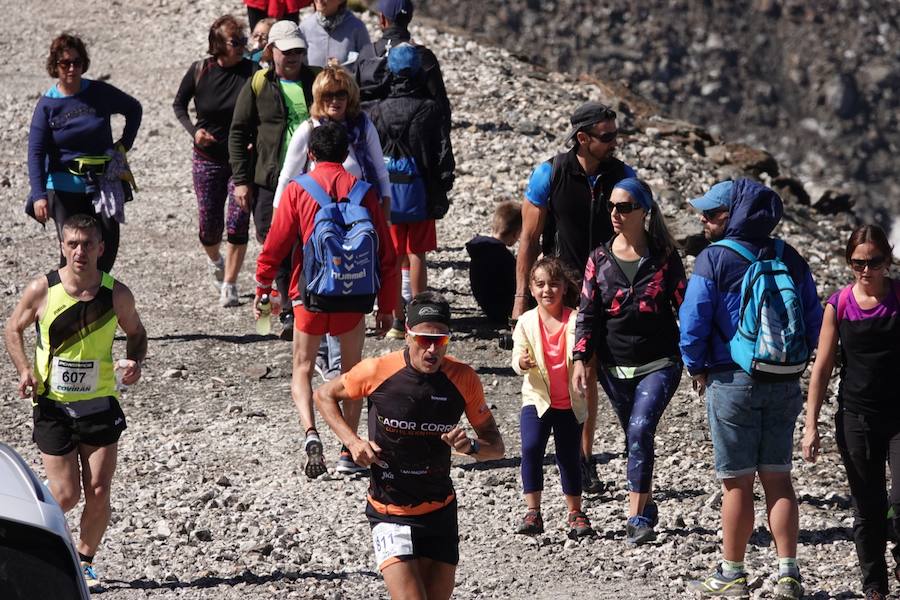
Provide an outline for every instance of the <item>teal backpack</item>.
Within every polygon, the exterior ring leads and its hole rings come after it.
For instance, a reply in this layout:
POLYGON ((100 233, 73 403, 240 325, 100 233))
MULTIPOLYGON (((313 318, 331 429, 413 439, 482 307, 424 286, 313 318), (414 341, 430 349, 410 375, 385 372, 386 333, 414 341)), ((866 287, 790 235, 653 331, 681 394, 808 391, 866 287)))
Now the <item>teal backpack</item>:
POLYGON ((731 249, 750 263, 742 281, 740 311, 737 330, 729 343, 731 357, 746 373, 763 380, 778 380, 795 379, 804 372, 810 357, 810 349, 807 345, 803 306, 796 284, 783 260, 784 241, 774 240, 775 259, 760 259, 738 242, 726 239, 713 244, 731 249))

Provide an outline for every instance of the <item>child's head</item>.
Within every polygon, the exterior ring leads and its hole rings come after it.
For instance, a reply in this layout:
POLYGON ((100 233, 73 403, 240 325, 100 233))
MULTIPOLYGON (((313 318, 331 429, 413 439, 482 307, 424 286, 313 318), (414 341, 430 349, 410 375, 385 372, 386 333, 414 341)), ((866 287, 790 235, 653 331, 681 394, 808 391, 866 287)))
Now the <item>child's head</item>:
POLYGON ((492 236, 501 241, 507 246, 512 246, 517 241, 522 228, 521 205, 514 201, 506 201, 499 204, 495 209, 492 219, 492 236))
POLYGON ((570 307, 577 306, 579 299, 579 288, 573 275, 559 258, 546 256, 537 260, 530 271, 529 280, 530 290, 538 305, 548 308, 560 302, 564 305, 570 307))

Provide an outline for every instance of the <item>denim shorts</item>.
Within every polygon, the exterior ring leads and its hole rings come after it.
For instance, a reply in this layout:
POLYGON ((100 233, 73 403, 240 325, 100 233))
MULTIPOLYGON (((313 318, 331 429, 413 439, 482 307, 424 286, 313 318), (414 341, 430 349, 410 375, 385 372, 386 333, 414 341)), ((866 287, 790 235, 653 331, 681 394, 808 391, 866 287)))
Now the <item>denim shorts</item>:
POLYGON ((797 418, 802 408, 802 399, 799 380, 780 382, 762 382, 754 380, 741 370, 712 373, 708 376, 706 395, 708 415, 713 446, 716 475, 720 480, 761 472, 789 472, 792 466, 793 434, 797 418))

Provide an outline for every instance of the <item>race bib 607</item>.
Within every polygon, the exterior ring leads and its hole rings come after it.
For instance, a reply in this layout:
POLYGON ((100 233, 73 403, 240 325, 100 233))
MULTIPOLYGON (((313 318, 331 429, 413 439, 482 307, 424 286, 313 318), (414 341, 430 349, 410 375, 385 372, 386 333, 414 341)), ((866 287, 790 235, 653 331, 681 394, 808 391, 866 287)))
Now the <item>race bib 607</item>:
POLYGON ((50 386, 53 391, 60 393, 88 393, 96 390, 99 377, 99 360, 85 361, 73 361, 54 357, 52 361, 50 386))

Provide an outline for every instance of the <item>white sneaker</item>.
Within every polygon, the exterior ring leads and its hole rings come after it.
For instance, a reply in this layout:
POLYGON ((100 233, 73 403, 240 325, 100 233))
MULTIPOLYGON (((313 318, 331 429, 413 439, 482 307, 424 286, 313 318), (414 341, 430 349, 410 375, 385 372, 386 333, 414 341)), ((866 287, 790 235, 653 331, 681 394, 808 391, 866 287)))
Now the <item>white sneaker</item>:
POLYGON ((225 264, 224 257, 220 256, 219 260, 215 262, 209 259, 207 264, 211 279, 214 286, 218 289, 222 286, 224 280, 225 268, 225 264))
POLYGON ((223 307, 235 307, 240 305, 239 293, 236 284, 223 283, 221 287, 220 296, 220 305, 223 307))

